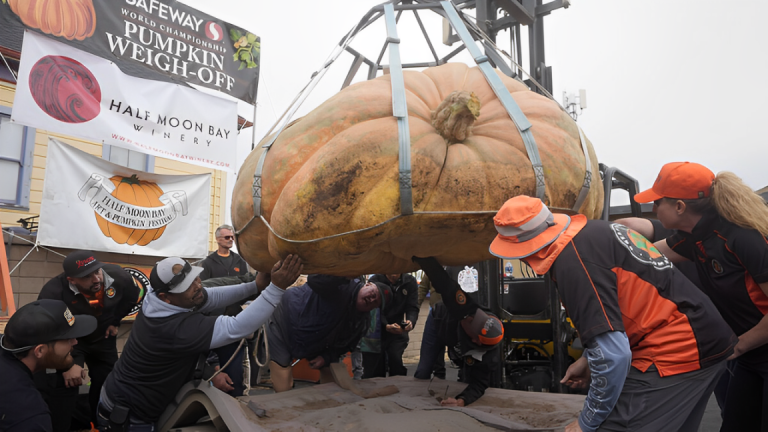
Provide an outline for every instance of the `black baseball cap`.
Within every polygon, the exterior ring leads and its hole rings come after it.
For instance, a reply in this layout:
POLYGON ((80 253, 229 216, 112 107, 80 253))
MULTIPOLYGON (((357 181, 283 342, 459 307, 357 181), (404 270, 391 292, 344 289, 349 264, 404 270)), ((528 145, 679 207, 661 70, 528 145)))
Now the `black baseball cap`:
POLYGON ((73 315, 63 301, 51 299, 41 299, 23 306, 13 314, 6 325, 4 337, 0 342, 0 347, 7 351, 14 352, 20 352, 31 349, 38 345, 58 340, 77 338, 89 335, 95 331, 97 326, 97 321, 95 317, 88 315, 73 315), (11 343, 15 348, 8 348, 1 342, 4 340, 11 343))
POLYGON ((97 260, 92 251, 78 250, 67 255, 63 262, 63 268, 66 277, 80 278, 85 276, 104 266, 104 264, 97 260))
POLYGON ((475 313, 473 320, 468 331, 472 335, 476 335, 482 344, 488 346, 494 346, 503 340, 504 328, 502 323, 493 313, 487 313, 481 309, 478 308, 475 313))

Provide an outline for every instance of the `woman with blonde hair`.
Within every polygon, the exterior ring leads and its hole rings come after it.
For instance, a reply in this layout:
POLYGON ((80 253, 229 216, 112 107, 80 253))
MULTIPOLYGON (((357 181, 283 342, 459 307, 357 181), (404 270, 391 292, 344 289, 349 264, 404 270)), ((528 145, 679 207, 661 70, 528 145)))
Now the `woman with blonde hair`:
POLYGON ((633 198, 640 203, 654 202, 653 210, 664 227, 677 230, 677 234, 655 243, 656 247, 673 262, 689 260, 696 264, 702 290, 710 297, 725 320, 740 339, 730 359, 736 359, 726 397, 721 431, 768 431, 768 207, 763 199, 749 188, 741 179, 731 172, 721 172, 717 176, 704 166, 689 161, 664 164, 652 188, 638 194, 633 198))

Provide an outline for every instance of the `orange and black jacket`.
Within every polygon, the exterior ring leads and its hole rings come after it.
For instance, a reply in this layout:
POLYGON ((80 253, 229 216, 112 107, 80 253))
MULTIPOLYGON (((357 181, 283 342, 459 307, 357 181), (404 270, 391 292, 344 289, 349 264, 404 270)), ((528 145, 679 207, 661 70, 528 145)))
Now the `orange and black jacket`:
MULTIPOLYGON (((758 284, 768 282, 768 240, 757 231, 740 227, 716 215, 705 215, 694 228, 692 233, 679 232, 666 240, 669 247, 679 254, 695 263, 697 268, 702 290, 711 298, 725 320, 737 335, 741 335, 755 326, 768 312, 768 298, 758 284)), ((741 356, 745 359, 768 359, 768 345, 764 345, 741 356)))
POLYGON ((643 236, 623 225, 591 219, 582 230, 565 246, 552 267, 552 275, 557 284, 561 299, 582 339, 586 341, 604 332, 621 331, 627 333, 632 353, 632 366, 644 372, 653 364, 662 377, 699 370, 723 361, 732 353, 737 339, 707 296, 687 279, 643 236))

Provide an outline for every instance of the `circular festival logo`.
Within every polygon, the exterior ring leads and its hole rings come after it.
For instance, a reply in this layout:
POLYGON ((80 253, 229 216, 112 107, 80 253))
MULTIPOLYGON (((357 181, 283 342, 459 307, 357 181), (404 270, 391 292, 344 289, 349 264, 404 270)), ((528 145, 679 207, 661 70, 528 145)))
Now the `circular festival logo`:
POLYGON ((657 269, 668 269, 672 268, 672 263, 647 239, 636 231, 632 230, 625 226, 620 224, 612 224, 611 226, 617 238, 622 245, 629 250, 632 256, 642 263, 651 265, 657 269))
POLYGON ((456 302, 460 305, 462 305, 466 304, 466 296, 464 292, 460 290, 456 292, 456 302))
POLYGON ((220 41, 223 39, 224 33, 222 28, 219 24, 212 21, 210 21, 205 24, 205 30, 206 36, 210 39, 214 41, 220 41))
POLYGON ((82 123, 92 120, 100 113, 101 91, 98 82, 90 70, 76 60, 62 56, 45 56, 36 62, 29 73, 29 85, 31 94, 37 105, 50 116, 62 122, 69 123, 82 123))
POLYGON ((137 303, 127 316, 134 316, 138 313, 141 308, 143 298, 147 292, 150 285, 148 277, 141 271, 135 268, 125 267, 122 269, 132 276, 134 282, 139 289, 139 295, 137 303))

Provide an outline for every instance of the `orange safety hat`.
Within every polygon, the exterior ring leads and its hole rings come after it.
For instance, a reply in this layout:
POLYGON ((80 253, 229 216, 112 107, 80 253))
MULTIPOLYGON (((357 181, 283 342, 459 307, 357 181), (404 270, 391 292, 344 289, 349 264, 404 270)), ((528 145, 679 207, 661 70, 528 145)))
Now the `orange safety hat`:
POLYGON ((494 223, 498 234, 491 244, 489 249, 492 254, 498 257, 508 259, 515 259, 527 257, 537 252, 553 242, 566 230, 570 223, 570 217, 563 214, 553 214, 541 200, 524 195, 520 195, 506 201, 494 218, 494 223))
POLYGON ((639 193, 634 196, 634 200, 639 203, 649 203, 663 198, 686 199, 697 199, 709 197, 712 184, 715 179, 715 175, 712 171, 700 164, 688 162, 672 162, 664 165, 656 179, 652 188, 639 193))

